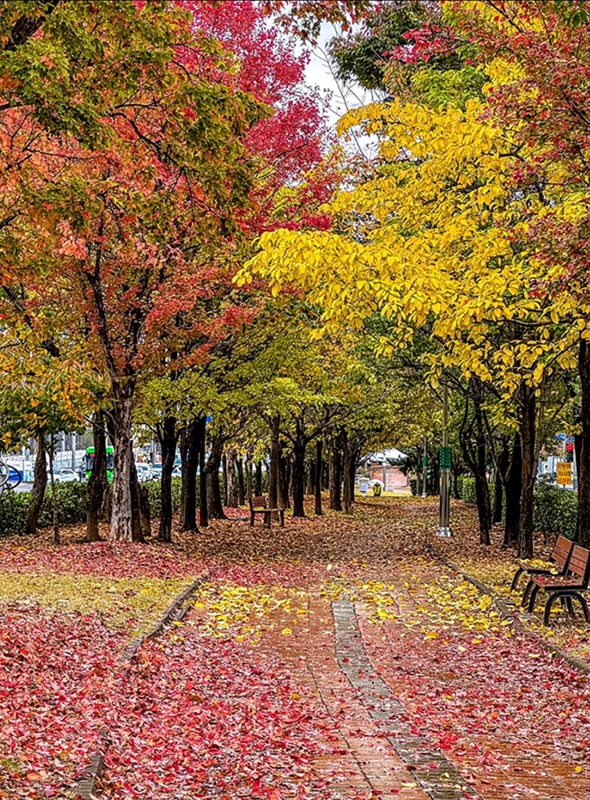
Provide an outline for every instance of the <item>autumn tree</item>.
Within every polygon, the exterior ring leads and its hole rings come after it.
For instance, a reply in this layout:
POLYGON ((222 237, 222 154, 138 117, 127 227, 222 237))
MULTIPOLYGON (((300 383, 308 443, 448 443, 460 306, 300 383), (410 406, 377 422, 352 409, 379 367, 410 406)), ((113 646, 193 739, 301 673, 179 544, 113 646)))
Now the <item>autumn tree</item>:
POLYGON ((590 357, 587 343, 588 301, 586 274, 588 265, 587 154, 589 127, 585 111, 588 101, 588 65, 590 61, 590 36, 587 23, 589 6, 586 2, 561 3, 557 2, 500 3, 484 0, 468 9, 460 3, 450 3, 449 7, 456 29, 479 49, 481 60, 495 66, 494 91, 490 98, 488 116, 499 124, 512 126, 515 160, 511 176, 515 192, 535 180, 552 199, 542 219, 532 220, 526 234, 527 242, 534 241, 538 274, 537 293, 559 303, 565 319, 578 331, 578 364, 581 392, 580 424, 582 428, 579 464, 579 539, 587 546, 590 542, 590 433, 590 357), (525 157, 533 149, 534 159, 525 157))

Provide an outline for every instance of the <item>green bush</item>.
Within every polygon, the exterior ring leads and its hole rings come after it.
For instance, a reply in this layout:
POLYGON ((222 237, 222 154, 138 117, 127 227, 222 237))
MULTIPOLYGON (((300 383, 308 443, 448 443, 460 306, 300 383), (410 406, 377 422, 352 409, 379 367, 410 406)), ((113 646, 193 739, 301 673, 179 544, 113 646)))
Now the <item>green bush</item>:
POLYGON ((461 482, 461 499, 465 502, 469 504, 476 505, 476 497, 475 478, 469 477, 464 476, 461 482))
POLYGON ((410 486, 411 494, 415 496, 417 493, 417 481, 415 478, 411 478, 409 484, 410 482, 410 486))
MULTIPOLYGON (((570 538, 575 537, 577 512, 577 495, 571 492, 546 483, 538 483, 534 491, 534 522, 535 530, 545 533, 561 534, 570 538)), ((462 501, 472 505, 476 505, 475 479, 470 477, 461 477, 460 494, 462 501)), ((490 483, 490 496, 492 504, 494 497, 494 486, 490 483)))
POLYGON ((570 538, 574 538, 576 533, 577 511, 578 502, 577 495, 571 492, 546 483, 540 483, 535 487, 534 500, 534 521, 536 530, 546 533, 561 534, 570 538))
MULTIPOLYGON (((58 524, 75 524, 86 520, 86 502, 87 484, 78 482, 55 484, 58 524)), ((46 489, 44 501, 39 521, 39 527, 50 527, 53 523, 52 500, 52 491, 49 484, 46 489)))
MULTIPOLYGON (((150 507, 150 513, 152 518, 158 518, 161 513, 161 484, 159 479, 146 482, 143 486, 147 487, 150 507)), ((181 498, 181 492, 182 480, 179 478, 172 478, 172 501, 173 511, 176 512, 180 510, 181 498)), ((197 486, 197 496, 198 494, 198 484, 197 486)))
MULTIPOLYGON (((58 519, 60 525, 84 523, 86 519, 86 499, 87 483, 72 482, 55 485, 58 519)), ((15 534, 19 535, 24 533, 30 502, 31 492, 18 493, 6 491, 0 499, 0 536, 15 534)), ((151 516, 156 519, 161 514, 161 488, 159 480, 144 484, 148 491, 151 516)), ((51 485, 48 485, 39 519, 39 527, 52 527, 53 521, 51 485)), ((172 493, 173 509, 176 513, 180 508, 181 488, 181 479, 175 477, 172 481, 172 493)))
POLYGON ((24 533, 30 500, 29 493, 4 492, 0 500, 0 536, 6 536, 12 534, 20 534, 24 533))

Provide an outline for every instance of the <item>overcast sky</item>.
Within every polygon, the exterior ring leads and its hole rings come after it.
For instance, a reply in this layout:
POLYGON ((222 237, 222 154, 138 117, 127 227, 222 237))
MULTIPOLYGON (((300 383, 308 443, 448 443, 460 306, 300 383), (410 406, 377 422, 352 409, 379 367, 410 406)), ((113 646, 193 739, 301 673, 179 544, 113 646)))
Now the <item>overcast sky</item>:
POLYGON ((331 38, 338 34, 338 30, 334 25, 326 23, 322 26, 322 30, 317 46, 313 48, 311 58, 306 71, 306 80, 312 86, 319 86, 322 90, 330 92, 331 97, 329 107, 331 121, 334 126, 337 121, 345 112, 349 108, 353 108, 370 101, 367 93, 359 87, 346 87, 335 80, 327 62, 327 45, 331 38))

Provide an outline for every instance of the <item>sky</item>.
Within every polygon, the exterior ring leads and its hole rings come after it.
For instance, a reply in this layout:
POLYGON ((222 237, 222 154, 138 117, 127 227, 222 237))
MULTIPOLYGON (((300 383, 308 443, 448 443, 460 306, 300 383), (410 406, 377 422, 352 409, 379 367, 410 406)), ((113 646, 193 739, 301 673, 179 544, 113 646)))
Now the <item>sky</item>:
POLYGON ((334 127, 342 115, 348 110, 365 104, 371 101, 370 93, 358 86, 345 86, 340 82, 336 80, 330 68, 327 57, 327 46, 330 39, 339 34, 338 28, 331 23, 323 23, 321 33, 317 45, 312 49, 310 61, 306 69, 306 81, 310 86, 319 87, 322 92, 328 93, 330 98, 328 104, 330 124, 334 127))

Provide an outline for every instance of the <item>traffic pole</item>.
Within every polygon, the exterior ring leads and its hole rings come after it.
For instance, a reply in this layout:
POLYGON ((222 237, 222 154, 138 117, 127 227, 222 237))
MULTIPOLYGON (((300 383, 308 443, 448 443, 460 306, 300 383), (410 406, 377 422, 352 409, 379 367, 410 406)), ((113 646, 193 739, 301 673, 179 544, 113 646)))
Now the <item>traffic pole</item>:
POLYGON ((446 384, 443 385, 443 420, 442 443, 439 456, 440 470, 440 504, 439 527, 437 531, 438 536, 444 538, 452 537, 452 532, 450 526, 450 482, 451 460, 451 450, 448 444, 448 388, 446 384))

